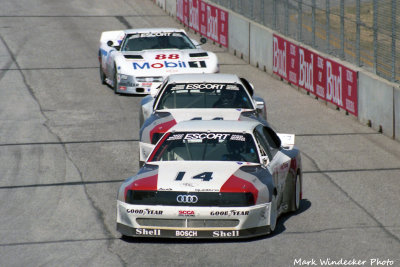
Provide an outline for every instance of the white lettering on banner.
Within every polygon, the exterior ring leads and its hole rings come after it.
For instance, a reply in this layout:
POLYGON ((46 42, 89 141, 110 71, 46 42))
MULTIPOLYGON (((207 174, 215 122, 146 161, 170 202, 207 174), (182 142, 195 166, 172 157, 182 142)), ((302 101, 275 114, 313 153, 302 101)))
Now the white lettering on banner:
POLYGON ((348 70, 346 70, 346 77, 347 81, 351 82, 352 84, 353 80, 353 75, 352 71, 348 70))
POLYGON ((187 84, 185 89, 206 89, 213 90, 218 89, 222 89, 226 86, 223 84, 187 84))
POLYGON ((316 86, 316 90, 317 96, 318 94, 321 98, 325 98, 324 90, 325 91, 323 87, 317 84, 316 86))
POLYGON ((346 109, 351 112, 355 113, 355 111, 354 102, 349 99, 346 99, 346 109))
POLYGON ((207 6, 207 36, 212 39, 216 41, 218 41, 218 9, 215 17, 212 16, 211 7, 209 6, 207 6))
POLYGON ((207 133, 192 133, 190 134, 186 134, 184 138, 184 140, 190 140, 201 139, 199 140, 206 139, 215 139, 224 140, 231 134, 225 134, 207 133))
POLYGON ((189 5, 189 13, 190 11, 189 18, 189 27, 192 27, 194 30, 199 31, 199 7, 198 9, 199 2, 197 2, 197 7, 194 7, 193 2, 197 0, 190 0, 189 5))
POLYGON ((339 106, 343 106, 342 93, 342 68, 343 67, 339 66, 339 75, 337 76, 332 73, 332 63, 328 61, 326 61, 326 65, 327 69, 326 76, 327 81, 326 82, 326 100, 331 101, 339 106))
POLYGON ((286 64, 286 42, 284 42, 284 49, 282 50, 279 49, 278 40, 276 37, 274 37, 273 42, 273 50, 274 56, 273 54, 274 59, 273 66, 273 71, 278 74, 285 78, 287 78, 286 64))
POLYGON ((299 61, 299 68, 300 72, 299 79, 299 85, 304 88, 312 92, 314 92, 313 79, 313 54, 311 54, 311 62, 307 62, 305 59, 305 54, 303 49, 299 48, 299 53, 300 57, 299 61))
POLYGON ((170 36, 173 34, 170 32, 157 32, 155 33, 141 33, 140 32, 139 37, 153 37, 166 36, 170 36))
POLYGON ((317 63, 318 61, 317 65, 318 63, 318 68, 323 69, 324 68, 323 63, 323 58, 322 58, 318 56, 317 59, 318 57, 317 63))

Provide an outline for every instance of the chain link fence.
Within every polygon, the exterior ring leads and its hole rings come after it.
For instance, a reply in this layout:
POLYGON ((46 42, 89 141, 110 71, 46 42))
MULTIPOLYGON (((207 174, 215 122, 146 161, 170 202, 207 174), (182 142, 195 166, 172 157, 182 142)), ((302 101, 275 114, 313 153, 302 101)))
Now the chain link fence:
POLYGON ((317 50, 334 56, 363 68, 393 82, 400 83, 400 50, 396 45, 400 37, 400 1, 394 0, 210 0, 213 2, 277 31, 282 34, 312 47, 317 50))

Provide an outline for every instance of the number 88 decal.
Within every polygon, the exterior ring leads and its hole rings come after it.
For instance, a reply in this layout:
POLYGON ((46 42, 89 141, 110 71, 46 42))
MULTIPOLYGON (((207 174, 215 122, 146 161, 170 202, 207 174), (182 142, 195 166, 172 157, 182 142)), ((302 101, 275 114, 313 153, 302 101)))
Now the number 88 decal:
POLYGON ((162 54, 157 54, 155 57, 156 60, 172 59, 179 59, 179 54, 168 54, 170 55, 162 54))

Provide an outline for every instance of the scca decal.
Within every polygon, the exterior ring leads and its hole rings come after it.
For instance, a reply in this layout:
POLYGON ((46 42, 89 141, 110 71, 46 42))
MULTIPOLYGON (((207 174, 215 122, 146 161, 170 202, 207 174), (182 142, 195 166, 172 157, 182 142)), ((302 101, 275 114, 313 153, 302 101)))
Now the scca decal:
POLYGON ((167 61, 163 61, 165 62, 159 62, 151 64, 148 62, 144 62, 141 66, 140 63, 134 62, 133 63, 133 67, 135 70, 140 69, 148 69, 155 68, 153 69, 168 68, 187 68, 187 67, 186 63, 182 61, 173 62, 167 61))

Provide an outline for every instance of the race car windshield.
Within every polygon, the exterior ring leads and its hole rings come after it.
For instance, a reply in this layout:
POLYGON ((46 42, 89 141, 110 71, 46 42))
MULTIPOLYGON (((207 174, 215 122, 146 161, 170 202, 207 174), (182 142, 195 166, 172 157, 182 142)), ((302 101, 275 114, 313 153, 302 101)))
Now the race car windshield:
POLYGON ((251 134, 241 133, 207 132, 180 132, 178 133, 167 133, 161 142, 152 153, 149 159, 150 162, 155 161, 228 161, 243 162, 260 163, 255 144, 251 134))
POLYGON ((196 47, 186 35, 180 32, 174 32, 172 33, 148 33, 132 34, 127 36, 122 46, 121 51, 139 51, 146 50, 169 49, 195 49, 196 47))
POLYGON ((253 105, 251 100, 242 85, 238 84, 208 83, 195 83, 191 84, 169 84, 160 97, 156 110, 169 109, 194 108, 232 108, 253 109, 253 105))

